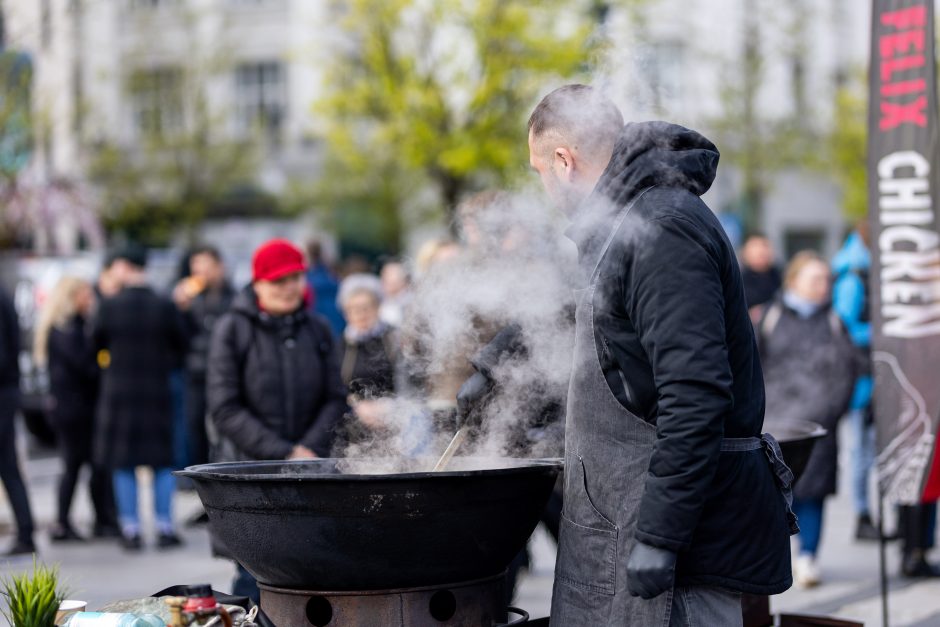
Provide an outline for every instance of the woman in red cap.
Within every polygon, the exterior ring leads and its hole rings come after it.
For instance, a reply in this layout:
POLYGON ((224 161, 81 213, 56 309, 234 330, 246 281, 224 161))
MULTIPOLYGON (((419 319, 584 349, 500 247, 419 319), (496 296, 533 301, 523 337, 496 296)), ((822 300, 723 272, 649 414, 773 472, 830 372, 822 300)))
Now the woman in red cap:
MULTIPOLYGON (((330 329, 327 323, 308 312, 309 293, 305 279, 306 263, 302 252, 287 240, 275 239, 264 244, 253 255, 253 282, 236 296, 230 309, 218 322, 213 331, 210 347, 207 381, 208 412, 219 435, 214 460, 219 461, 302 459, 328 456, 336 427, 347 409, 346 395, 330 329)), ((258 599, 257 588, 249 574, 240 567, 233 593, 258 599)), ((215 541, 216 551, 224 555, 228 552, 215 541)))

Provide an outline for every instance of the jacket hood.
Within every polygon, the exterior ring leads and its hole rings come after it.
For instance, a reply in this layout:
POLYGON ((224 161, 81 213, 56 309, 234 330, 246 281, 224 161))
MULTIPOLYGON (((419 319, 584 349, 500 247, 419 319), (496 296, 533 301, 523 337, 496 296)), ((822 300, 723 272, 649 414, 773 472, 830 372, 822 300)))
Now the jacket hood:
POLYGON ((582 253, 592 248, 610 228, 610 221, 617 212, 643 190, 655 185, 685 189, 697 196, 704 194, 710 187, 716 175, 720 153, 712 142, 697 132, 678 125, 659 121, 638 123, 630 123, 624 126, 616 143, 610 161, 591 194, 576 211, 572 223, 566 233, 578 246, 582 253))
POLYGON ((659 121, 638 123, 629 123, 624 126, 614 148, 611 159, 594 192, 599 193, 619 204, 626 202, 642 189, 655 185, 683 188, 700 197, 711 187, 716 175, 719 158, 719 151, 712 142, 697 132, 681 126, 659 121))
POLYGON ((857 232, 853 232, 848 237, 843 246, 837 253, 833 259, 832 264, 834 272, 837 275, 854 270, 868 270, 870 267, 870 254, 868 249, 861 237, 857 232))

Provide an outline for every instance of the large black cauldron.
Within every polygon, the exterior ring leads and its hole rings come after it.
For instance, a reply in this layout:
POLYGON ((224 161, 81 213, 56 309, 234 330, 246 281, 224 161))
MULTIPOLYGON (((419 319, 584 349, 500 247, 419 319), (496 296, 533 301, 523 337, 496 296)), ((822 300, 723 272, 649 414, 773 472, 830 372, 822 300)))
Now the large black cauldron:
POLYGON ((305 590, 339 591, 405 588, 473 580, 501 573, 522 548, 538 522, 563 463, 559 460, 483 459, 455 458, 448 472, 428 473, 435 460, 415 462, 416 471, 374 475, 373 464, 362 461, 334 459, 221 463, 193 466, 175 474, 191 478, 208 514, 211 529, 233 556, 261 582, 272 586, 305 590))

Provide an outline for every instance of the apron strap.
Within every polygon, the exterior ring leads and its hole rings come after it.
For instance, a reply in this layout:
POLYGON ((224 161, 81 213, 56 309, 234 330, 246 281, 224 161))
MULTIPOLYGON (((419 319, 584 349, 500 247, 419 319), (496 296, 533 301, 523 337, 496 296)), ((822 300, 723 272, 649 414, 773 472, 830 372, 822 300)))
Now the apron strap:
POLYGON ((747 438, 725 438, 722 440, 721 449, 722 452, 744 452, 762 449, 763 445, 762 439, 758 437, 749 437, 747 438))
POLYGON ((616 219, 609 235, 598 255, 597 261, 592 271, 590 278, 590 285, 594 284, 600 269, 601 264, 611 244, 618 233, 624 221, 636 203, 651 189, 656 186, 651 186, 644 189, 628 204, 622 209, 616 219))
POLYGON ((788 524, 791 536, 797 534, 800 530, 797 517, 792 509, 793 499, 793 484, 795 480, 793 473, 784 460, 780 446, 776 439, 770 433, 765 433, 760 438, 764 451, 773 470, 779 487, 785 499, 788 524))
POLYGON ((764 434, 760 437, 736 438, 726 438, 722 440, 721 452, 743 452, 763 449, 769 463, 774 473, 776 483, 786 502, 787 518, 789 529, 792 536, 800 532, 797 518, 792 509, 793 497, 792 487, 795 480, 793 473, 784 460, 779 444, 771 434, 764 434))

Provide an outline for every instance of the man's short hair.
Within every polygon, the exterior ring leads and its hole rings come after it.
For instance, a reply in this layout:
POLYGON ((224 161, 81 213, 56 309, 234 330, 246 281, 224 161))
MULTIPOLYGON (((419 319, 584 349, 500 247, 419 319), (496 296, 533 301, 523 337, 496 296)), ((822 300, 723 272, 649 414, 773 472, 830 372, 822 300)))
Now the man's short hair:
POLYGON ((595 155, 611 152, 624 123, 622 114, 615 104, 598 90, 590 86, 581 84, 569 84, 556 89, 544 97, 531 114, 528 123, 528 129, 533 139, 537 140, 549 133, 554 133, 565 140, 573 150, 577 150, 589 158, 595 155))
POLYGON ((110 268, 113 264, 119 261, 123 261, 139 269, 144 269, 147 264, 147 250, 143 246, 131 243, 124 246, 114 251, 106 257, 104 267, 106 269, 110 268))
POLYGON ((222 263, 223 260, 220 251, 214 246, 207 244, 200 244, 191 249, 189 256, 190 259, 198 255, 207 255, 213 258, 217 262, 222 263))

